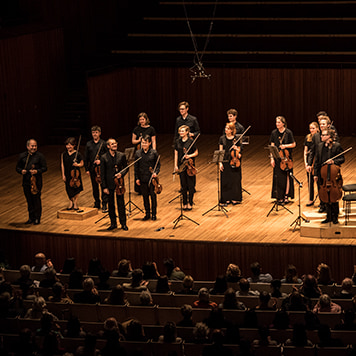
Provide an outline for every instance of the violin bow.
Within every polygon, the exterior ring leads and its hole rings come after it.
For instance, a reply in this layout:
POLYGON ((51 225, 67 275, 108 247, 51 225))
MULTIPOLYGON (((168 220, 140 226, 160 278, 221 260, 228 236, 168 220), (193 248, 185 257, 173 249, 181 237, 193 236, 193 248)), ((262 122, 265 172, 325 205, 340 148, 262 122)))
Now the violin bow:
POLYGON ((102 141, 101 143, 95 157, 95 159, 96 159, 100 158, 98 157, 102 147, 103 143, 102 141))
POLYGON ((200 132, 195 138, 189 147, 186 151, 181 159, 181 163, 183 162, 185 154, 186 155, 187 155, 194 144, 197 140, 200 135, 200 132))
POLYGON ((77 158, 79 150, 81 140, 81 136, 80 134, 79 138, 76 152, 75 157, 73 161, 73 163, 76 163, 77 162, 77 158))
MULTIPOLYGON (((237 139, 236 142, 235 141, 233 145, 236 145, 242 138, 251 127, 251 125, 249 126, 248 127, 237 139)), ((232 149, 232 145, 229 150, 230 152, 232 149)))
POLYGON ((25 164, 24 169, 24 170, 28 170, 26 169, 28 164, 30 153, 28 152, 25 164))
POLYGON ((154 174, 157 167, 158 163, 160 159, 160 154, 157 159, 153 170, 149 181, 148 183, 148 187, 149 186, 152 180, 153 176, 153 174, 154 174))
POLYGON ((139 157, 139 158, 124 168, 119 172, 114 175, 116 176, 120 174, 133 165, 141 159, 143 158, 141 157, 139 157))
POLYGON ((349 148, 338 154, 331 158, 330 158, 323 163, 322 165, 325 165, 328 160, 332 160, 338 157, 351 150, 352 150, 352 147, 349 147, 349 148))

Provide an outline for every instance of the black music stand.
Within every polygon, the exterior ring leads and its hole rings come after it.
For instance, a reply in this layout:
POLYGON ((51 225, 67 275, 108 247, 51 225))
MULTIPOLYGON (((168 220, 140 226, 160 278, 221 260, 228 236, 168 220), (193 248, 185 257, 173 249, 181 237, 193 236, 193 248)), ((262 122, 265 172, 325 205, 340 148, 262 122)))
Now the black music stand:
MULTIPOLYGON (((243 136, 241 142, 242 145, 249 145, 249 136, 243 136)), ((248 194, 249 195, 251 195, 251 193, 242 187, 242 191, 248 194)), ((238 134, 237 136, 236 134, 237 138, 240 136, 242 136, 238 134)))
POLYGON ((227 210, 221 203, 221 193, 220 188, 221 172, 219 167, 219 163, 223 163, 224 161, 223 159, 225 154, 225 150, 217 150, 215 151, 214 151, 212 160, 208 163, 215 163, 217 168, 217 177, 218 191, 217 189, 218 195, 218 200, 217 204, 202 214, 203 216, 217 208, 217 211, 222 211, 228 219, 227 210))
MULTIPOLYGON (((144 211, 134 203, 131 199, 131 186, 130 181, 131 183, 130 172, 130 168, 132 167, 129 167, 128 170, 128 190, 129 200, 126 202, 125 207, 128 213, 127 214, 128 218, 134 210, 137 209, 144 213, 144 211), (133 204, 133 208, 131 207, 133 204)), ((131 160, 133 160, 135 151, 135 147, 131 147, 129 148, 125 148, 125 152, 124 153, 128 162, 131 160)))
MULTIPOLYGON (((277 208, 280 206, 286 210, 290 213, 292 214, 294 213, 283 205, 281 205, 278 203, 277 192, 277 187, 275 183, 275 195, 276 197, 272 207, 269 211, 267 215, 267 218, 274 209, 277 213, 279 209, 277 208)), ((268 145, 268 149, 270 153, 270 155, 274 158, 275 162, 276 165, 279 161, 280 159, 279 152, 277 147, 272 145, 268 145)), ((274 176, 274 182, 276 182, 277 178, 275 173, 274 176)))
POLYGON ((295 224, 293 231, 294 232, 297 227, 297 226, 301 227, 301 222, 302 220, 307 223, 310 221, 306 219, 301 215, 301 210, 300 191, 301 187, 302 189, 303 183, 298 180, 293 174, 291 171, 289 174, 294 180, 298 185, 298 200, 299 214, 298 216, 293 222, 290 226, 292 226, 295 224))

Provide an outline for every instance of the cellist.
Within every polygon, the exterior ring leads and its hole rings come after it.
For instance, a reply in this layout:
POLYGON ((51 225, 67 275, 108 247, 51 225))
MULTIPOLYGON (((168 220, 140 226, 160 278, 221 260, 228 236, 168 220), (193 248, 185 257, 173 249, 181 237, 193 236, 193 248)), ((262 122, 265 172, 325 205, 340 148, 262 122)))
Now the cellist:
POLYGON ((67 210, 72 210, 79 211, 78 200, 80 192, 83 191, 83 186, 81 176, 80 168, 84 166, 84 162, 81 153, 77 152, 78 148, 76 150, 76 140, 74 137, 70 137, 65 140, 66 151, 62 153, 61 158, 61 166, 62 178, 65 184, 67 194, 70 201, 67 210), (75 179, 75 184, 72 184, 74 179, 75 179))
POLYGON ((276 123, 276 129, 273 130, 270 137, 270 144, 279 148, 280 153, 284 156, 283 160, 288 159, 287 163, 284 168, 281 163, 286 163, 282 162, 282 158, 275 162, 274 158, 270 155, 270 162, 273 168, 273 173, 272 198, 277 199, 279 204, 283 205, 289 202, 288 198, 294 198, 294 189, 293 180, 289 173, 293 171, 289 164, 292 162, 292 150, 296 145, 292 131, 288 129, 286 119, 282 116, 277 116, 275 121, 276 123))
MULTIPOLYGON (((319 196, 320 194, 320 189, 322 189, 322 181, 328 177, 322 177, 321 172, 323 165, 333 165, 340 166, 345 160, 344 155, 341 155, 332 159, 335 156, 343 152, 340 144, 334 140, 335 138, 335 131, 331 129, 325 129, 321 131, 321 138, 322 142, 318 145, 315 151, 314 179, 314 180, 319 182, 318 186, 319 188, 319 196)), ((321 222, 324 224, 332 221, 334 225, 338 223, 339 205, 338 201, 322 201, 325 204, 327 216, 326 219, 321 222)))
POLYGON ((47 172, 47 166, 45 158, 42 153, 37 151, 37 141, 33 139, 29 139, 27 142, 27 151, 20 154, 16 167, 17 172, 23 176, 22 183, 24 194, 26 198, 28 209, 29 217, 25 224, 34 224, 36 225, 40 224, 42 209, 41 200, 42 178, 42 173, 47 172), (31 178, 35 177, 36 183, 36 193, 31 187, 31 178))
POLYGON ((156 150, 151 147, 152 142, 150 135, 145 135, 141 140, 141 149, 137 150, 135 154, 135 161, 136 161, 134 169, 135 173, 135 183, 140 186, 144 204, 145 212, 145 217, 142 219, 145 221, 150 219, 155 220, 157 219, 156 215, 157 213, 157 196, 154 190, 152 179, 156 177, 160 171, 160 162, 158 158, 158 154, 156 150), (151 197, 151 207, 150 205, 150 201, 149 197, 151 197), (154 169, 154 173, 150 171, 154 169), (137 159, 142 158, 139 160, 137 159))
MULTIPOLYGON (((198 150, 195 144, 193 139, 189 137, 190 129, 188 125, 183 125, 178 128, 178 133, 180 138, 176 140, 174 150, 174 172, 180 171, 179 167, 190 159, 194 166, 195 162, 195 159, 198 155, 198 150)), ((194 175, 188 175, 187 169, 183 169, 180 173, 181 191, 183 198, 183 210, 192 210, 193 204, 194 192, 195 194, 196 176, 194 175)))
POLYGON ((111 224, 107 230, 111 231, 117 228, 116 214, 115 209, 115 194, 117 203, 120 224, 123 230, 127 231, 125 205, 124 194, 116 194, 116 188, 115 178, 122 180, 127 173, 127 160, 125 154, 117 150, 118 145, 116 140, 112 138, 109 138, 106 143, 109 151, 101 156, 100 164, 101 168, 101 182, 104 194, 107 194, 108 198, 108 207, 110 220, 111 224))

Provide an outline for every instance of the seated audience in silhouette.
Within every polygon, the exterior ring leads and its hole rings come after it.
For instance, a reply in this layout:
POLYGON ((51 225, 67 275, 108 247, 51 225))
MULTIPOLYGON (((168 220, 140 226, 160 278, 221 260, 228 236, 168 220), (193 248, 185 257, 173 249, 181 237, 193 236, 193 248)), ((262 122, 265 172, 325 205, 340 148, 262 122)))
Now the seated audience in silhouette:
POLYGON ((134 269, 132 273, 131 282, 132 283, 123 283, 122 285, 125 290, 130 291, 138 291, 147 290, 149 282, 143 279, 143 273, 142 269, 134 269))
POLYGON ((286 269, 284 277, 281 279, 281 283, 285 283, 300 284, 302 283, 302 281, 298 276, 297 269, 293 264, 289 264, 286 269))
POLYGON ((75 294, 73 298, 75 303, 79 303, 92 304, 100 303, 100 297, 98 292, 94 285, 94 282, 92 278, 86 278, 83 282, 83 291, 75 294))
POLYGON ((352 280, 349 278, 344 278, 341 285, 341 289, 339 293, 335 294, 334 298, 337 299, 351 299, 353 298, 352 289, 352 280))
POLYGON ((50 259, 46 259, 46 257, 44 253, 40 252, 35 255, 35 264, 31 269, 31 271, 36 272, 44 272, 47 268, 52 267, 53 267, 53 265, 50 259))
POLYGON ((170 283, 167 276, 165 275, 163 276, 159 276, 158 280, 157 281, 156 289, 156 293, 169 293, 170 291, 170 283))
POLYGON ((307 334, 306 329, 304 324, 299 323, 295 323, 293 326, 293 335, 291 339, 287 339, 284 344, 287 346, 304 347, 308 346, 310 347, 314 346, 312 342, 307 338, 307 334))
POLYGON ((327 264, 323 263, 320 263, 317 268, 317 283, 321 285, 332 285, 336 282, 332 279, 331 275, 331 271, 330 268, 327 264))
POLYGON ((303 277, 303 280, 302 285, 299 289, 299 290, 305 297, 310 298, 319 298, 322 293, 320 288, 318 286, 317 279, 313 276, 309 274, 303 277))
POLYGON ((117 270, 113 270, 112 275, 113 277, 117 277, 130 278, 132 273, 131 261, 126 259, 121 259, 118 264, 117 270))
POLYGON ((340 339, 332 338, 331 332, 329 326, 325 324, 321 324, 319 327, 318 332, 319 342, 317 345, 320 347, 340 347, 344 346, 341 340, 340 339))
POLYGON ((336 313, 341 313, 342 309, 341 306, 331 301, 331 298, 326 294, 322 294, 319 299, 319 300, 315 305, 313 309, 314 314, 315 313, 323 312, 336 313))
POLYGON ((163 262, 164 266, 166 269, 166 274, 170 281, 171 280, 183 280, 185 276, 185 273, 177 266, 176 265, 175 261, 171 258, 166 258, 163 262))
POLYGON ((225 274, 227 282, 230 283, 237 283, 242 278, 241 275, 241 271, 238 265, 230 263, 228 266, 225 274))
POLYGON ((116 305, 129 305, 128 301, 127 300, 125 291, 121 285, 119 284, 115 285, 117 286, 112 287, 111 291, 109 295, 104 301, 105 304, 116 305))
POLYGON ((195 323, 192 318, 193 310, 192 306, 187 304, 184 304, 181 308, 181 313, 183 317, 183 319, 178 322, 177 325, 177 326, 182 327, 191 327, 195 326, 195 323))
POLYGON ((158 341, 158 342, 163 343, 181 343, 182 341, 183 340, 179 337, 177 337, 177 333, 176 324, 173 322, 167 322, 164 326, 163 330, 163 334, 159 336, 158 341))
POLYGON ((214 287, 209 290, 209 293, 212 295, 223 295, 227 289, 228 287, 225 275, 218 275, 216 278, 214 285, 214 287))
POLYGON ((248 281, 251 283, 267 283, 271 282, 273 278, 272 278, 271 274, 268 273, 262 274, 262 268, 259 262, 255 262, 250 265, 252 276, 248 278, 248 281))
POLYGON ((174 294, 184 294, 191 295, 195 295, 198 293, 193 289, 194 287, 194 280, 192 276, 190 275, 186 275, 183 280, 182 282, 182 286, 183 288, 179 291, 174 294))
POLYGON ((241 278, 239 282, 239 288, 240 290, 236 292, 236 296, 257 296, 255 297, 259 296, 260 293, 256 290, 254 291, 250 289, 250 285, 249 281, 245 278, 241 278))
POLYGON ((207 288, 204 287, 200 289, 198 293, 198 300, 197 300, 193 303, 193 307, 196 308, 216 308, 217 306, 218 305, 214 302, 210 300, 210 295, 207 288))
POLYGON ((219 308, 226 309, 245 310, 246 310, 246 306, 241 302, 237 299, 235 290, 232 288, 228 288, 225 292, 224 297, 224 301, 219 306, 219 308))

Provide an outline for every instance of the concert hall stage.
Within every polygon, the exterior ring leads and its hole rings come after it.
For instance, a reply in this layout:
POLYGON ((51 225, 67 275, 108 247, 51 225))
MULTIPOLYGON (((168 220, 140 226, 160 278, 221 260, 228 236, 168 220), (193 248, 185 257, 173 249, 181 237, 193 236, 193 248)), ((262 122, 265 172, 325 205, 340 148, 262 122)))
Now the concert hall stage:
MULTIPOLYGON (((159 134, 158 150, 161 155, 161 165, 160 182, 163 186, 163 191, 158 197, 157 221, 142 221, 144 214, 137 209, 132 210, 127 222, 130 231, 115 230, 110 232, 106 230, 109 225, 109 218, 100 211, 94 212, 89 178, 82 172, 84 189, 78 201, 81 207, 91 211, 91 216, 58 218, 58 213, 67 206, 67 198, 61 177, 59 159, 64 147, 58 146, 39 147, 39 151, 45 154, 49 169, 44 175, 44 185, 42 193, 43 215, 40 225, 24 225, 27 218, 26 202, 21 187, 21 176, 14 171, 17 155, 0 160, 3 183, 0 189, 2 198, 0 227, 1 231, 0 249, 13 269, 24 263, 32 264, 34 253, 42 251, 53 260, 58 270, 62 267, 64 259, 71 256, 76 257, 78 265, 85 271, 90 258, 99 257, 107 269, 114 269, 119 259, 129 257, 134 267, 141 266, 146 260, 155 260, 163 271, 163 258, 172 256, 185 272, 193 275, 195 279, 211 279, 224 272, 228 263, 233 262, 240 266, 244 275, 249 275, 249 264, 257 259, 274 277, 281 277, 287 264, 292 263, 296 265, 300 274, 309 272, 314 273, 318 262, 325 262, 331 265, 334 277, 338 281, 345 276, 351 276, 356 258, 356 215, 352 216, 348 225, 344 227, 344 217, 340 217, 340 224, 333 226, 319 224, 323 215, 316 213, 318 207, 305 207, 308 192, 306 183, 301 189, 301 208, 303 216, 310 218, 311 223, 302 222, 301 228, 291 225, 298 216, 298 187, 295 183, 295 200, 286 206, 292 213, 281 207, 270 212, 274 202, 271 198, 272 169, 269 163, 267 147, 269 136, 250 136, 250 144, 244 147, 242 163, 243 200, 242 204, 227 207, 227 218, 222 211, 215 209, 202 215, 218 203, 217 182, 217 166, 209 163, 218 142, 218 135, 203 135, 197 142, 199 153, 197 160, 198 173, 194 209, 183 213, 199 225, 187 219, 180 220, 174 230, 173 222, 181 214, 179 199, 172 200, 179 195, 179 178, 172 175, 173 167, 172 136, 159 134)), ((307 181, 302 157, 304 137, 297 137, 297 146, 294 150, 294 176, 303 182, 307 181)), ((356 152, 352 150, 345 157, 346 161, 342 168, 344 184, 354 183, 355 161, 356 152)), ((131 170, 131 201, 143 208, 142 197, 133 192, 133 170, 131 170)), ((119 138, 119 151, 131 146, 129 136, 119 138)), ((352 145, 354 138, 347 137, 340 140, 344 149, 352 145)), ((125 200, 129 200, 127 178, 125 200)))

